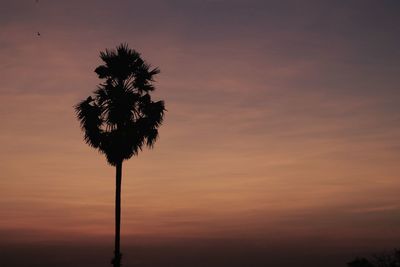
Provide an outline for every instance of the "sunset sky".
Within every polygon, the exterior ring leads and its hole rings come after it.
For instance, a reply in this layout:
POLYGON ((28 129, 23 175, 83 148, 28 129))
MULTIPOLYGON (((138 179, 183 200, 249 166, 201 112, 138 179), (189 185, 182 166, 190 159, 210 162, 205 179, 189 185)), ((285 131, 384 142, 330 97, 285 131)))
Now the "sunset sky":
POLYGON ((91 93, 99 82, 94 70, 101 62, 98 52, 125 43, 140 52, 145 60, 162 70, 156 80, 155 99, 164 99, 168 111, 155 147, 124 163, 122 195, 122 251, 126 266, 230 267, 234 266, 309 267, 343 267, 354 257, 400 247, 400 0, 281 1, 191 0, 158 1, 98 0, 94 1, 0 0, 0 148, 0 266, 11 267, 45 266, 76 267, 109 266, 113 247, 115 169, 107 164, 103 156, 85 144, 72 107, 91 93))

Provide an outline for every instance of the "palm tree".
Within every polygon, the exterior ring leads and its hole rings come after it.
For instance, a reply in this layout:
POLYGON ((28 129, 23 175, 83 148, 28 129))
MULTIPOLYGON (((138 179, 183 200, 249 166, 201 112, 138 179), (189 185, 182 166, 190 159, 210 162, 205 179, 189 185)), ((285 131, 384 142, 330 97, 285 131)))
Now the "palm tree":
POLYGON ((99 78, 103 80, 91 96, 77 104, 74 108, 84 134, 84 140, 90 146, 98 150, 105 155, 108 163, 116 168, 115 220, 115 248, 112 263, 114 267, 120 267, 121 262, 120 241, 120 222, 122 165, 123 161, 127 160, 136 155, 146 146, 152 148, 158 136, 158 127, 162 124, 165 108, 163 101, 153 102, 149 93, 155 90, 153 84, 155 75, 160 72, 158 68, 153 68, 142 59, 139 53, 132 49, 128 48, 127 44, 121 44, 114 50, 106 50, 100 53, 100 58, 104 61, 104 65, 98 66, 95 70, 99 78))

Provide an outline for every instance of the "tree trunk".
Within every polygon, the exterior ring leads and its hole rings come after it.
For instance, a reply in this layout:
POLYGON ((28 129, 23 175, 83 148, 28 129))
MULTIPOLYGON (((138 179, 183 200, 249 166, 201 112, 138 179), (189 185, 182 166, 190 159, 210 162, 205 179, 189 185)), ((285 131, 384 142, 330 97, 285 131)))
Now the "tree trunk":
POLYGON ((115 205, 115 241, 114 258, 112 262, 113 266, 116 267, 120 267, 121 265, 121 258, 122 254, 120 252, 120 226, 121 204, 121 190, 122 170, 122 161, 116 164, 116 184, 115 205))

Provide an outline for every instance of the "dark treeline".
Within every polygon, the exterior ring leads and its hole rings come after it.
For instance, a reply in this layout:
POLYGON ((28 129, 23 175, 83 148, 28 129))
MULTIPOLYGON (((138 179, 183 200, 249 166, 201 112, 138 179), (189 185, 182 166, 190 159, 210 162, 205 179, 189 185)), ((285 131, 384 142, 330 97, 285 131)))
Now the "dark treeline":
POLYGON ((369 258, 359 257, 348 263, 348 267, 400 267, 400 250, 397 249, 391 252, 386 252, 370 256, 369 258))

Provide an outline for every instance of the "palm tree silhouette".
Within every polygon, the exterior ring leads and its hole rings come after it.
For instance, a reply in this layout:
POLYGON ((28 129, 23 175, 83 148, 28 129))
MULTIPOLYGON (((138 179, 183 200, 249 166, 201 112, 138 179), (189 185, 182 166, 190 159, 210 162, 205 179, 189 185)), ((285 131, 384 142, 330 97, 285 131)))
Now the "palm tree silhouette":
POLYGON ((106 64, 98 66, 95 70, 99 78, 104 80, 95 91, 93 95, 82 101, 75 106, 76 114, 84 134, 84 140, 90 146, 97 149, 105 155, 109 164, 116 167, 115 223, 115 244, 114 257, 111 263, 116 267, 121 266, 120 237, 120 222, 122 165, 123 161, 129 159, 140 152, 144 146, 152 148, 158 136, 158 127, 162 124, 165 108, 163 101, 153 102, 149 93, 155 90, 153 84, 155 75, 160 72, 158 68, 153 68, 143 60, 138 52, 129 48, 127 44, 121 44, 114 50, 106 50, 100 53, 100 57, 106 64))

